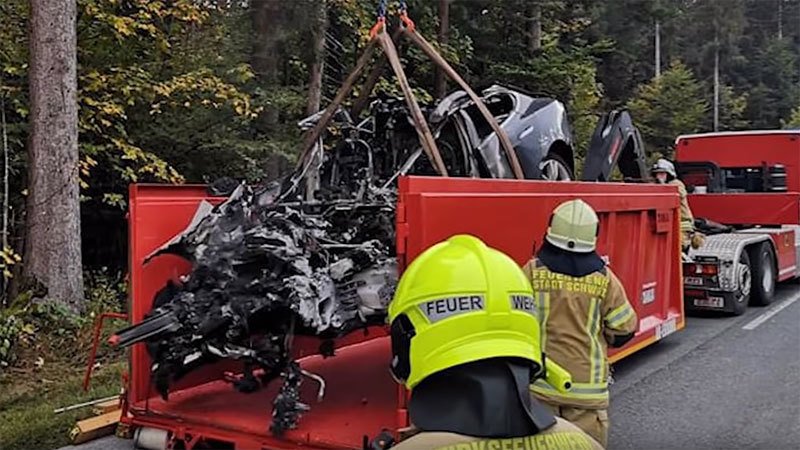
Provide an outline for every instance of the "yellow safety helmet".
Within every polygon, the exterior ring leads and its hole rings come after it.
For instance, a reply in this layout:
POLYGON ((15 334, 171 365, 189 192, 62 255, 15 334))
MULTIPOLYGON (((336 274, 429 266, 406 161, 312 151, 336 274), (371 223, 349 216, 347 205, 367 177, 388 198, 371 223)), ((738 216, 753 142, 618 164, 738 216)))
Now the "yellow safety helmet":
POLYGON ((587 253, 595 250, 599 229, 599 219, 593 208, 581 199, 567 201, 556 207, 551 216, 549 226, 545 238, 550 244, 567 251, 578 253, 587 253))
POLYGON ((476 237, 468 235, 456 235, 429 248, 417 257, 401 277, 393 300, 389 306, 393 358, 391 368, 394 377, 411 389, 430 375, 462 364, 490 358, 505 357, 522 358, 536 364, 533 374, 541 374, 542 360, 539 325, 530 282, 517 263, 504 253, 489 247, 476 237))

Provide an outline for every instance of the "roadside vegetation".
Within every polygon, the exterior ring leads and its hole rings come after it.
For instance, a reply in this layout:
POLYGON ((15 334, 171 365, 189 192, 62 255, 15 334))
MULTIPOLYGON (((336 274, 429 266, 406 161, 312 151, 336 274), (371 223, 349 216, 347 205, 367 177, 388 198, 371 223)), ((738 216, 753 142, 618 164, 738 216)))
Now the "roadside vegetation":
POLYGON ((54 415, 54 409, 118 394, 122 386, 121 375, 127 368, 123 353, 112 348, 105 342, 112 331, 124 325, 123 321, 115 320, 108 321, 102 336, 94 372, 88 392, 83 391, 82 384, 92 338, 94 317, 104 311, 122 311, 124 304, 124 285, 120 280, 101 272, 92 274, 85 274, 87 299, 87 314, 79 315, 55 304, 37 302, 29 296, 20 296, 10 308, 0 309, 0 446, 3 450, 50 449, 69 444, 69 432, 77 421, 91 415, 91 406, 54 415))

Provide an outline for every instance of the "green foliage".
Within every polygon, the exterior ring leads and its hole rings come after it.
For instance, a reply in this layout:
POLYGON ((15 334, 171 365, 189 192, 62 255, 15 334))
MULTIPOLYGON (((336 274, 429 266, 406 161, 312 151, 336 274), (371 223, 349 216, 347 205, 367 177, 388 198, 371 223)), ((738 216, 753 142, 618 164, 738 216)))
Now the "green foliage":
POLYGON ((787 120, 782 121, 782 128, 800 128, 800 105, 793 110, 791 114, 787 120))
MULTIPOLYGON (((102 269, 84 274, 86 299, 84 315, 79 315, 61 304, 50 302, 40 302, 32 300, 34 296, 29 292, 25 292, 12 302, 8 308, 0 309, 0 368, 13 364, 19 364, 21 359, 28 359, 23 365, 30 365, 32 358, 41 357, 46 360, 67 362, 85 353, 90 340, 94 319, 104 312, 117 312, 125 309, 126 286, 120 276, 111 274, 102 269)), ((110 348, 103 339, 100 353, 101 357, 106 354, 120 355, 120 351, 110 348)), ((121 322, 111 323, 121 327, 121 322)))
POLYGON ((635 97, 627 104, 641 132, 650 153, 660 152, 670 156, 675 138, 681 134, 700 131, 709 106, 703 97, 703 86, 697 82, 691 72, 683 63, 676 61, 662 75, 639 87, 635 97))
POLYGON ((787 40, 772 39, 752 57, 748 66, 749 103, 746 112, 755 128, 775 128, 779 126, 781 118, 788 117, 800 98, 800 63, 795 44, 794 48, 787 40))
POLYGON ((34 336, 35 328, 30 323, 26 323, 18 312, 12 309, 2 309, 0 312, 0 371, 11 364, 15 363, 17 358, 16 349, 20 343, 26 343, 34 336))
POLYGON ((738 130, 748 129, 749 123, 745 116, 745 112, 747 107, 747 93, 737 95, 732 87, 728 85, 724 85, 720 87, 719 131, 738 130))

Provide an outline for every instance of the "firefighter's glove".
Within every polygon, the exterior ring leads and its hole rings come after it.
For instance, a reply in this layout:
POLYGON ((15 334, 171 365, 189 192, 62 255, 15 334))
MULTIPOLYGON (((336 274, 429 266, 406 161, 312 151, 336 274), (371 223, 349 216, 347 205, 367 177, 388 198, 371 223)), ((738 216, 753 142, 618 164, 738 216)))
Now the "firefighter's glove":
POLYGON ((628 342, 634 337, 634 333, 620 334, 615 333, 608 331, 604 332, 604 336, 609 346, 613 348, 618 348, 624 346, 628 342))
POLYGON ((701 233, 697 232, 694 232, 691 237, 691 246, 693 249, 697 249, 701 247, 705 242, 705 235, 701 233))

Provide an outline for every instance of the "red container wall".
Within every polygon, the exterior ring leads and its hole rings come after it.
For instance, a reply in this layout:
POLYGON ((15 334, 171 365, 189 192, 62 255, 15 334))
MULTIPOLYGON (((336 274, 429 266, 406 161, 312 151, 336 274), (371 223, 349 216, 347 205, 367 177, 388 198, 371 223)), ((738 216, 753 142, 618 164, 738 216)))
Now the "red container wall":
POLYGON ((667 186, 600 183, 556 183, 525 181, 453 179, 411 177, 400 180, 401 203, 398 214, 398 250, 403 264, 409 263, 424 249, 455 234, 466 233, 475 235, 508 254, 522 265, 532 256, 533 249, 541 245, 551 212, 561 202, 576 198, 584 199, 596 209, 601 219, 598 252, 610 260, 610 266, 623 282, 628 296, 640 319, 638 336, 623 348, 612 352, 612 359, 618 359, 683 326, 683 309, 679 238, 678 200, 676 188, 667 186))
MULTIPOLYGON (((134 324, 142 321, 145 315, 151 310, 152 302, 157 291, 164 287, 168 280, 176 281, 190 270, 190 265, 185 259, 172 255, 162 255, 144 265, 144 258, 187 227, 196 209, 202 200, 207 199, 206 189, 202 186, 131 185, 129 191, 129 263, 130 277, 129 302, 130 322, 134 324)), ((130 383, 128 397, 130 402, 142 401, 153 395, 149 375, 151 362, 144 346, 138 343, 131 350, 130 383)), ((176 386, 176 390, 195 385, 218 378, 224 367, 218 367, 211 370, 199 371, 189 375, 176 386)), ((224 200, 217 198, 209 200, 216 202, 224 200)))

